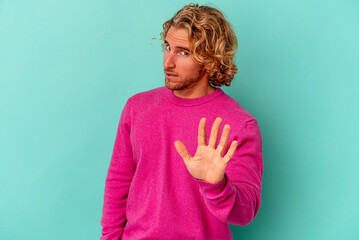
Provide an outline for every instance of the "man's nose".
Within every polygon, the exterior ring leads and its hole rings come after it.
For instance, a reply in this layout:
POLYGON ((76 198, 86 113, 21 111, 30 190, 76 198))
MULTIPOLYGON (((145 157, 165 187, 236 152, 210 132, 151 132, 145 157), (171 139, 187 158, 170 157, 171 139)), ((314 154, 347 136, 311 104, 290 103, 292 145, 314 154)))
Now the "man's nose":
POLYGON ((173 54, 169 53, 164 55, 164 60, 163 65, 165 69, 171 69, 175 68, 175 56, 173 54))

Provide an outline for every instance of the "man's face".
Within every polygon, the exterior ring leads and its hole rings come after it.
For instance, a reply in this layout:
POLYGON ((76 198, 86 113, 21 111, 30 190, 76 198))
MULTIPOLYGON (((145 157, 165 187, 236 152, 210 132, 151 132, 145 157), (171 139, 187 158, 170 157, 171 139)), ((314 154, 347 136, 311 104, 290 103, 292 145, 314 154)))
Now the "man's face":
MULTIPOLYGON (((184 29, 176 29, 171 27, 168 32, 165 40, 165 44, 164 63, 163 63, 165 75, 165 83, 167 88, 173 90, 182 90, 194 86, 204 78, 205 70, 203 66, 195 62, 192 58, 190 54, 190 48, 187 31, 184 29)), ((204 81, 208 81, 207 79, 204 81)))

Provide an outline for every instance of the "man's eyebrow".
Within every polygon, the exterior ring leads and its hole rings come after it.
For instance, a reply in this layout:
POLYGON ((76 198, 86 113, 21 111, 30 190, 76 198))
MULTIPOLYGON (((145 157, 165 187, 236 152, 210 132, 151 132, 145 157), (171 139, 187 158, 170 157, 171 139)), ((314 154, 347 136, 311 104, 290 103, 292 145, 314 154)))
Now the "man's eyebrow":
MULTIPOLYGON (((174 47, 177 49, 187 50, 186 51, 190 52, 190 49, 189 49, 185 47, 179 46, 174 47)), ((164 41, 165 45, 170 45, 165 39, 164 41)))

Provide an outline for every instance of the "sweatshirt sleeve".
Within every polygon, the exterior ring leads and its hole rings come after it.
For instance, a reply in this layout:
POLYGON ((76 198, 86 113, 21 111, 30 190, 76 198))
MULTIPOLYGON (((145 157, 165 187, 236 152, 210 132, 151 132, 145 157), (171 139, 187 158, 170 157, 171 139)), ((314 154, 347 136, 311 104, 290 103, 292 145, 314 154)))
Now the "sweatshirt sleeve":
POLYGON ((127 222, 126 215, 126 205, 128 193, 135 170, 135 165, 132 156, 132 149, 130 139, 130 118, 128 102, 127 102, 122 112, 118 127, 116 138, 108 171, 105 184, 103 211, 101 222, 102 228, 102 235, 100 239, 103 240, 121 239, 124 228, 127 222))
POLYGON ((224 178, 219 182, 215 184, 196 179, 201 193, 209 210, 220 220, 227 223, 237 225, 244 226, 250 223, 256 216, 261 203, 262 177, 263 173, 262 140, 261 133, 256 119, 252 119, 244 123, 240 130, 233 139, 238 140, 238 146, 236 152, 233 157, 229 162, 226 169, 224 178))

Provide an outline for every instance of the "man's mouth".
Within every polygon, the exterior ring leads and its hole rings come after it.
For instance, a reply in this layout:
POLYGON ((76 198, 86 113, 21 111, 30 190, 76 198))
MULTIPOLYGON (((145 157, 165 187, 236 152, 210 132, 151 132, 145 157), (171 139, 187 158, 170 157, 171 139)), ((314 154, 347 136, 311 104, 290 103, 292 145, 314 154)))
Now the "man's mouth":
POLYGON ((165 72, 166 77, 176 77, 179 75, 169 72, 165 72))

